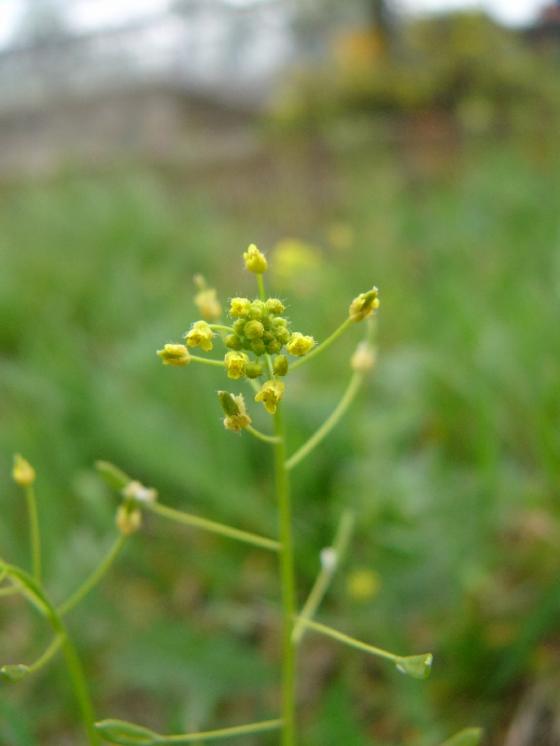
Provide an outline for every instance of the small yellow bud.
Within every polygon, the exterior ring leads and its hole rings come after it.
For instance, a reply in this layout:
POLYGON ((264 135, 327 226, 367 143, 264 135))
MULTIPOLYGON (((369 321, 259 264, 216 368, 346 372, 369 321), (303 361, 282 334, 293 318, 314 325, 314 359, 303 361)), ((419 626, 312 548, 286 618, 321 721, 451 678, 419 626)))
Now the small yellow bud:
POLYGON ((126 504, 119 506, 116 516, 116 526, 123 535, 128 536, 136 532, 140 529, 142 522, 142 512, 137 508, 132 508, 126 504))
POLYGON ((372 345, 365 341, 359 342, 359 344, 351 359, 351 367, 355 372, 366 373, 372 369, 376 363, 377 353, 376 349, 372 345))
POLYGON ((260 321, 252 320, 247 322, 244 328, 244 333, 247 338, 251 340, 262 338, 264 333, 264 326, 260 321))
POLYGON ((259 320, 266 316, 267 311, 265 303, 259 299, 256 299, 251 302, 249 317, 250 315, 250 318, 259 320))
POLYGON ((267 312, 277 315, 282 313, 285 311, 285 307, 281 300, 274 298, 268 298, 265 304, 267 312))
POLYGON ((251 302, 248 298, 240 297, 235 297, 230 300, 230 306, 229 313, 230 317, 235 318, 244 318, 248 317, 251 307, 251 302))
POLYGON ((278 404, 282 398, 284 393, 285 387, 284 383, 276 380, 268 380, 263 385, 255 397, 255 402, 262 402, 266 410, 271 414, 275 414, 277 410, 278 404))
POLYGON ((222 308, 217 296, 217 291, 213 288, 203 288, 194 296, 194 302, 203 318, 209 321, 215 321, 219 320, 222 314, 222 308))
POLYGON ((299 332, 294 332, 290 337, 286 347, 289 353, 295 356, 303 356, 309 352, 315 344, 315 341, 313 337, 304 335, 299 332))
POLYGON ((251 244, 243 255, 246 269, 256 274, 262 274, 268 269, 268 263, 263 253, 259 250, 255 244, 251 244))
POLYGON ((165 344, 163 349, 157 351, 157 355, 161 358, 164 365, 181 366, 185 366, 189 364, 191 360, 191 357, 189 352, 185 345, 181 344, 165 344))
POLYGON ((374 286, 373 288, 365 293, 362 293, 355 298, 350 305, 349 310, 349 316, 352 321, 357 322, 362 320, 373 314, 380 306, 379 293, 378 289, 374 286))
POLYGON ((233 395, 228 392, 223 391, 219 391, 218 394, 222 407, 226 416, 223 421, 224 427, 228 430, 238 432, 250 425, 252 421, 247 412, 243 395, 233 395))
POLYGON ((213 348, 213 333, 210 327, 206 321, 201 320, 194 323, 189 331, 184 336, 187 345, 191 347, 199 347, 204 351, 211 351, 213 348))
POLYGON ((231 379, 236 380, 245 376, 246 372, 246 367, 249 360, 247 354, 240 352, 233 351, 226 353, 224 360, 227 376, 231 379))
POLYGON ((289 365, 288 358, 284 355, 278 355, 274 358, 273 365, 273 370, 276 375, 284 376, 287 374, 289 365))
POLYGON ((347 591, 350 597, 356 601, 367 601, 375 597, 379 592, 381 585, 381 580, 379 575, 375 571, 365 568, 361 568, 351 572, 347 580, 347 591))
POLYGON ((263 368, 261 364, 257 362, 249 362, 246 366, 246 376, 251 379, 257 378, 263 374, 263 368))
POLYGON ((27 460, 17 453, 14 457, 14 463, 12 473, 13 480, 19 487, 26 487, 30 486, 34 483, 36 475, 35 470, 27 460))
POLYGON ((235 350, 242 350, 242 340, 237 334, 233 333, 234 334, 229 334, 225 337, 224 342, 226 346, 230 349, 235 350))
POLYGON ((153 503, 157 498, 157 491, 153 488, 148 488, 136 480, 131 480, 122 490, 123 497, 134 502, 147 503, 153 503))

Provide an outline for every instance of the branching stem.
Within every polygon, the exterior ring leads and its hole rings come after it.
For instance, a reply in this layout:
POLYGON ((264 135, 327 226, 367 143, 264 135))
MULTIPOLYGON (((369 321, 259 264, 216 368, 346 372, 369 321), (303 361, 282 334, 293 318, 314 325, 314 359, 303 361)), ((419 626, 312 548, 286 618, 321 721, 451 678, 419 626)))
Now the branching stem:
POLYGON ((290 365, 290 370, 294 370, 298 368, 311 360, 319 354, 330 347, 354 322, 348 317, 331 335, 313 349, 306 355, 290 365))

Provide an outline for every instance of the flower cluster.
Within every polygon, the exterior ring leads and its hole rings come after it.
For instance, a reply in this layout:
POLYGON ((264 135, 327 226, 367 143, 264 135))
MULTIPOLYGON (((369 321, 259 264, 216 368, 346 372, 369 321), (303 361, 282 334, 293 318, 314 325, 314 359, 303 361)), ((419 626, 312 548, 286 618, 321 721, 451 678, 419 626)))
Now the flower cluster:
MULTIPOLYGON (((261 403, 269 414, 275 414, 285 391, 285 385, 280 379, 289 373, 290 357, 303 358, 317 345, 312 336, 291 329, 284 302, 280 298, 266 296, 262 276, 268 268, 267 258, 255 245, 251 244, 243 255, 246 269, 256 275, 259 287, 259 298, 235 296, 230 299, 228 313, 231 326, 220 322, 221 306, 215 289, 209 288, 201 275, 194 278, 198 291, 194 301, 205 319, 195 321, 184 335, 184 344, 168 343, 157 353, 166 365, 185 366, 194 361, 223 367, 230 380, 249 379, 255 390, 255 401, 261 403), (197 357, 189 351, 195 347, 206 353, 213 350, 216 338, 224 344, 226 350, 222 361, 197 357), (260 387, 254 380, 260 379, 260 387)), ((218 392, 225 416, 223 425, 230 430, 239 431, 250 427, 251 422, 242 395, 235 396, 226 392, 218 392)), ((349 309, 349 320, 359 321, 373 314, 379 306, 378 292, 376 287, 354 298, 349 309)), ((363 352, 353 364, 356 369, 372 367, 371 355, 363 352)))

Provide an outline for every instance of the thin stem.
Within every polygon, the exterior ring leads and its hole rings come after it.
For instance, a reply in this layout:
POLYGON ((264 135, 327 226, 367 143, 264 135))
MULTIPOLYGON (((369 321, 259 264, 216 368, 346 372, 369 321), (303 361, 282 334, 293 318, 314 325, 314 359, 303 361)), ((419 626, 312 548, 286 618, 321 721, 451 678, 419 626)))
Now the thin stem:
POLYGON ((267 435, 261 432, 249 425, 244 429, 256 438, 266 443, 271 444, 275 444, 279 442, 277 436, 273 436, 267 435))
POLYGON ((265 301, 266 299, 266 292, 264 283, 264 279, 262 274, 257 274, 256 276, 260 300, 265 301))
POLYGON ((289 471, 302 461, 332 430, 346 412, 356 395, 362 382, 364 377, 362 373, 354 373, 339 403, 333 412, 317 430, 286 462, 286 467, 289 471))
POLYGON ((295 648, 292 641, 293 622, 295 611, 295 582, 293 540, 289 475, 285 467, 286 449, 284 427, 280 406, 274 418, 276 434, 279 440, 275 447, 275 477, 279 516, 279 533, 281 546, 280 557, 280 567, 282 602, 282 713, 283 719, 282 746, 296 746, 295 719, 295 648))
POLYGON ((199 528, 256 546, 274 551, 279 551, 280 545, 277 541, 248 532, 234 528, 230 526, 213 521, 165 506, 159 503, 156 502, 152 503, 147 503, 143 506, 148 510, 168 519, 182 524, 199 528))
POLYGON ((71 680, 74 693, 77 699, 89 740, 90 746, 100 746, 101 742, 94 725, 95 721, 95 714, 88 687, 82 665, 75 648, 68 634, 60 620, 60 631, 63 637, 63 651, 69 676, 71 680))
POLYGON ((402 657, 377 647, 373 646, 351 637, 332 628, 309 619, 298 617, 298 621, 302 622, 303 626, 318 632, 324 635, 332 638, 349 646, 370 654, 392 661, 394 663, 398 663, 402 657))
POLYGON ((45 666, 54 657, 61 647, 64 641, 63 635, 59 635, 55 636, 49 645, 40 657, 33 663, 28 666, 30 672, 35 673, 45 666))
POLYGON ((33 485, 28 485, 25 489, 27 507, 30 529, 30 540, 32 560, 33 574, 35 579, 39 584, 41 581, 42 570, 41 555, 41 542, 38 515, 35 491, 33 485))
POLYGON ((205 364, 210 366, 224 368, 224 360, 218 360, 209 358, 205 358, 200 356, 190 354, 189 360, 193 362, 205 364))
POLYGON ((144 728, 120 720, 110 719, 97 722, 96 727, 106 741, 120 744, 145 743, 153 746, 167 744, 185 744, 213 740, 217 740, 239 736, 265 732, 278 729, 282 726, 282 721, 278 719, 253 723, 201 732, 165 736, 144 728))
POLYGON ((216 740, 233 737, 240 735, 252 734, 274 730, 280 728, 282 724, 282 720, 271 720, 256 723, 197 733, 164 737, 161 742, 163 744, 167 743, 172 744, 183 744, 206 740, 216 740))
POLYGON ((233 333, 234 331, 232 327, 230 326, 225 325, 217 323, 212 323, 214 324, 209 324, 210 329, 218 331, 223 331, 229 333, 233 333))
POLYGON ((82 601, 85 596, 96 586, 107 572, 122 550, 126 542, 126 536, 120 534, 114 542, 105 556, 97 567, 65 602, 58 607, 58 612, 62 617, 66 614, 82 601))
POLYGON ((349 328, 354 322, 348 317, 335 331, 320 344, 317 346, 306 355, 290 365, 290 370, 294 370, 306 363, 325 350, 349 328))
POLYGON ((345 511, 342 515, 331 547, 327 548, 333 552, 329 562, 325 561, 322 565, 321 569, 295 624, 292 637, 294 643, 299 644, 305 632, 304 620, 313 619, 327 591, 335 572, 346 552, 355 522, 355 517, 353 511, 345 511))

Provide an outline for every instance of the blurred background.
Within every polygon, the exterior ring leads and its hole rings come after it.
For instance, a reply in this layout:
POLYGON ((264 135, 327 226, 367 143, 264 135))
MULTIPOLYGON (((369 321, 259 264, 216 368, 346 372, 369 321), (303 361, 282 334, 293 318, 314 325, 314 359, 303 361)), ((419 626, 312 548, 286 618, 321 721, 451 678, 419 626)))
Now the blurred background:
MULTIPOLYGON (((158 491, 167 504, 268 535, 276 531, 268 452, 261 444, 224 432, 215 393, 225 380, 214 369, 163 370, 154 352, 165 341, 177 340, 195 317, 193 274, 201 271, 225 298, 255 292, 239 254, 253 240, 269 254, 271 290, 288 301, 295 326, 321 339, 343 320, 350 298, 375 283, 382 289, 378 365, 366 390, 338 430, 294 473, 299 597, 304 600, 344 507, 359 511, 359 530, 318 618, 356 636, 402 653, 432 650, 436 659, 430 681, 410 681, 386 665, 309 633, 300 658, 302 742, 305 746, 433 746, 467 724, 484 726, 486 746, 558 746, 560 742, 560 641, 559 506, 560 413, 558 307, 560 295, 560 4, 530 0, 469 5, 458 0, 125 0, 3 0, 0 6, 0 466, 2 481, 1 554, 28 564, 25 505, 9 479, 13 452, 22 452, 36 466, 48 585, 54 600, 62 600, 96 564, 113 540, 116 502, 92 470, 96 458, 111 460, 158 491)), ((277 707, 278 595, 274 558, 258 550, 149 519, 106 580, 70 618, 100 715, 134 720, 168 733, 273 716, 277 707)), ((1 746, 72 746, 82 738, 63 667, 57 660, 43 673, 0 691, 1 746)), ((291 377, 288 399, 291 449, 299 446, 330 412, 344 388, 356 336, 350 333, 318 363, 291 377)), ((42 651, 49 634, 22 601, 6 597, 0 608, 1 662, 31 661, 42 651)), ((245 744, 275 744, 275 737, 261 736, 245 744)))

